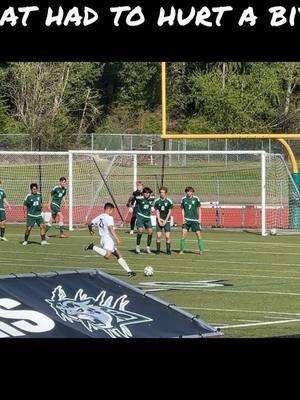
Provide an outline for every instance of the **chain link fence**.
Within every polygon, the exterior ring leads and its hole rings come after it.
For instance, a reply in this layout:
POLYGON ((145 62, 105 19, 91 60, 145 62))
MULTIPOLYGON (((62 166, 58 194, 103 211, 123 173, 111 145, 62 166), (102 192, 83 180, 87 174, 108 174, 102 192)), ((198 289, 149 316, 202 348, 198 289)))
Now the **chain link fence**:
MULTIPOLYGON (((57 140, 57 147, 44 149, 50 151, 87 150, 126 150, 157 151, 163 150, 163 141, 160 137, 160 133, 156 134, 123 134, 101 133, 82 134, 79 141, 77 133, 68 135, 68 140, 70 144, 66 145, 62 139, 61 143, 57 140)), ((210 139, 180 140, 168 139, 166 145, 166 150, 174 151, 201 150, 222 150, 226 151, 237 150, 264 150, 269 153, 281 153, 287 159, 287 155, 283 147, 278 141, 271 139, 259 139, 255 140, 245 139, 220 139, 216 140, 210 139)), ((0 151, 39 151, 39 147, 38 140, 34 139, 29 135, 23 134, 4 134, 0 133, 0 151)), ((300 140, 287 140, 294 153, 297 160, 300 159, 300 140)), ((173 161, 171 156, 168 156, 168 164, 171 165, 173 161)), ((185 165, 184 157, 181 156, 182 165, 185 165)), ((207 155, 207 161, 210 162, 210 155, 207 155)))

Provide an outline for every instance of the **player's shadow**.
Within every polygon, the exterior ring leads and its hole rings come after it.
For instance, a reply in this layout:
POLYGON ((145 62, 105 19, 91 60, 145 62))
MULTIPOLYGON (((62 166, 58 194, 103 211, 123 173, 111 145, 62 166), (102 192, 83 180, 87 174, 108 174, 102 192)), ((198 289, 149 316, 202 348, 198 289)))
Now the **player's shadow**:
MULTIPOLYGON (((27 246, 30 245, 37 245, 41 246, 41 243, 36 241, 28 241, 27 246)), ((23 241, 19 241, 20 244, 23 244, 23 241)))

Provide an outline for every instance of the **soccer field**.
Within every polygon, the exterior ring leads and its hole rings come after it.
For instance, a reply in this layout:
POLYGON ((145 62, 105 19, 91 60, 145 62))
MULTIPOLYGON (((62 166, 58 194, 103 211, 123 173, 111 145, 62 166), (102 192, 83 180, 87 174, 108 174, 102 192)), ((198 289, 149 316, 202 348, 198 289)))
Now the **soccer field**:
MULTIPOLYGON (((118 230, 124 243, 119 247, 130 267, 138 274, 133 278, 128 278, 114 258, 108 261, 91 251, 84 251, 84 246, 93 240, 96 244, 99 237, 91 237, 86 229, 70 232, 71 237, 67 239, 59 239, 58 235, 59 231, 53 228, 49 232, 51 245, 41 247, 37 227, 29 237, 29 245, 25 247, 21 245, 24 232, 24 225, 7 225, 6 234, 9 242, 0 242, 1 257, 0 262, 1 274, 53 271, 82 268, 98 268, 145 290, 153 290, 153 294, 198 316, 212 325, 221 328, 226 338, 270 337, 279 336, 300 335, 300 255, 299 236, 271 236, 263 237, 249 233, 204 231, 203 235, 206 242, 206 249, 204 257, 197 254, 197 244, 192 232, 188 236, 185 256, 178 256, 180 231, 172 231, 172 256, 162 255, 135 254, 135 235, 129 235, 126 230, 118 230), (144 277, 143 270, 146 265, 152 265, 156 273, 151 277, 144 277)), ((146 235, 142 239, 142 248, 145 247, 146 235)), ((162 250, 165 251, 165 242, 162 240, 162 250)), ((151 247, 155 250, 155 238, 151 247)))

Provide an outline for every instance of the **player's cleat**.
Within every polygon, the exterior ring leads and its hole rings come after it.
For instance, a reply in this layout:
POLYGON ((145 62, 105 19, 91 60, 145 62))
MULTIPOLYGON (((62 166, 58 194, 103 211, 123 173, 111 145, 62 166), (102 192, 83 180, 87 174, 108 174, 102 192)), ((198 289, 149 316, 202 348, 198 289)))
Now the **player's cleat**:
POLYGON ((184 254, 182 250, 181 252, 180 250, 179 255, 183 255, 184 254))
POLYGON ((128 277, 131 277, 136 276, 136 273, 132 271, 131 271, 129 272, 128 273, 128 277))
POLYGON ((149 254, 153 254, 151 251, 150 247, 147 247, 146 249, 146 253, 149 254))
POLYGON ((135 249, 136 254, 140 254, 141 253, 140 246, 136 246, 136 251, 135 249))
POLYGON ((171 255, 171 251, 167 251, 166 255, 167 253, 167 255, 171 255))
POLYGON ((42 247, 44 245, 49 245, 50 243, 45 240, 42 240, 41 243, 42 247))
POLYGON ((129 234, 132 235, 134 234, 134 231, 132 229, 129 234))
POLYGON ((62 238, 68 238, 68 235, 64 234, 66 233, 61 233, 59 237, 62 238))
POLYGON ((28 242, 27 241, 23 241, 22 244, 24 246, 28 244, 28 242))
POLYGON ((93 250, 94 244, 95 243, 91 243, 84 248, 86 250, 93 250))
POLYGON ((7 242, 8 240, 8 238, 7 240, 4 236, 0 238, 0 240, 5 241, 7 242))
POLYGON ((199 255, 203 256, 204 254, 204 252, 203 251, 199 251, 199 255))
POLYGON ((160 251, 156 251, 156 255, 160 255, 160 251))

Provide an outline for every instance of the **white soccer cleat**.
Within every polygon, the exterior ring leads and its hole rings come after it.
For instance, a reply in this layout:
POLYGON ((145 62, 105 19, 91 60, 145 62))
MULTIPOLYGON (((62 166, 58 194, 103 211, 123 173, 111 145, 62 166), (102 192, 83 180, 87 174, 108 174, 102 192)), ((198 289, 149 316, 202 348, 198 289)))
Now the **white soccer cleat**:
POLYGON ((49 245, 50 243, 45 240, 42 240, 41 243, 42 247, 44 245, 49 245))
POLYGON ((27 241, 23 241, 22 244, 24 246, 28 244, 28 242, 27 241))
POLYGON ((130 235, 133 235, 134 233, 134 231, 132 229, 130 232, 130 235))
POLYGON ((136 246, 136 254, 140 254, 141 253, 140 246, 136 246))
POLYGON ((2 237, 0 238, 2 241, 6 241, 7 242, 9 240, 4 237, 2 237))
POLYGON ((151 251, 150 247, 147 247, 146 249, 146 253, 149 254, 153 254, 151 251))

